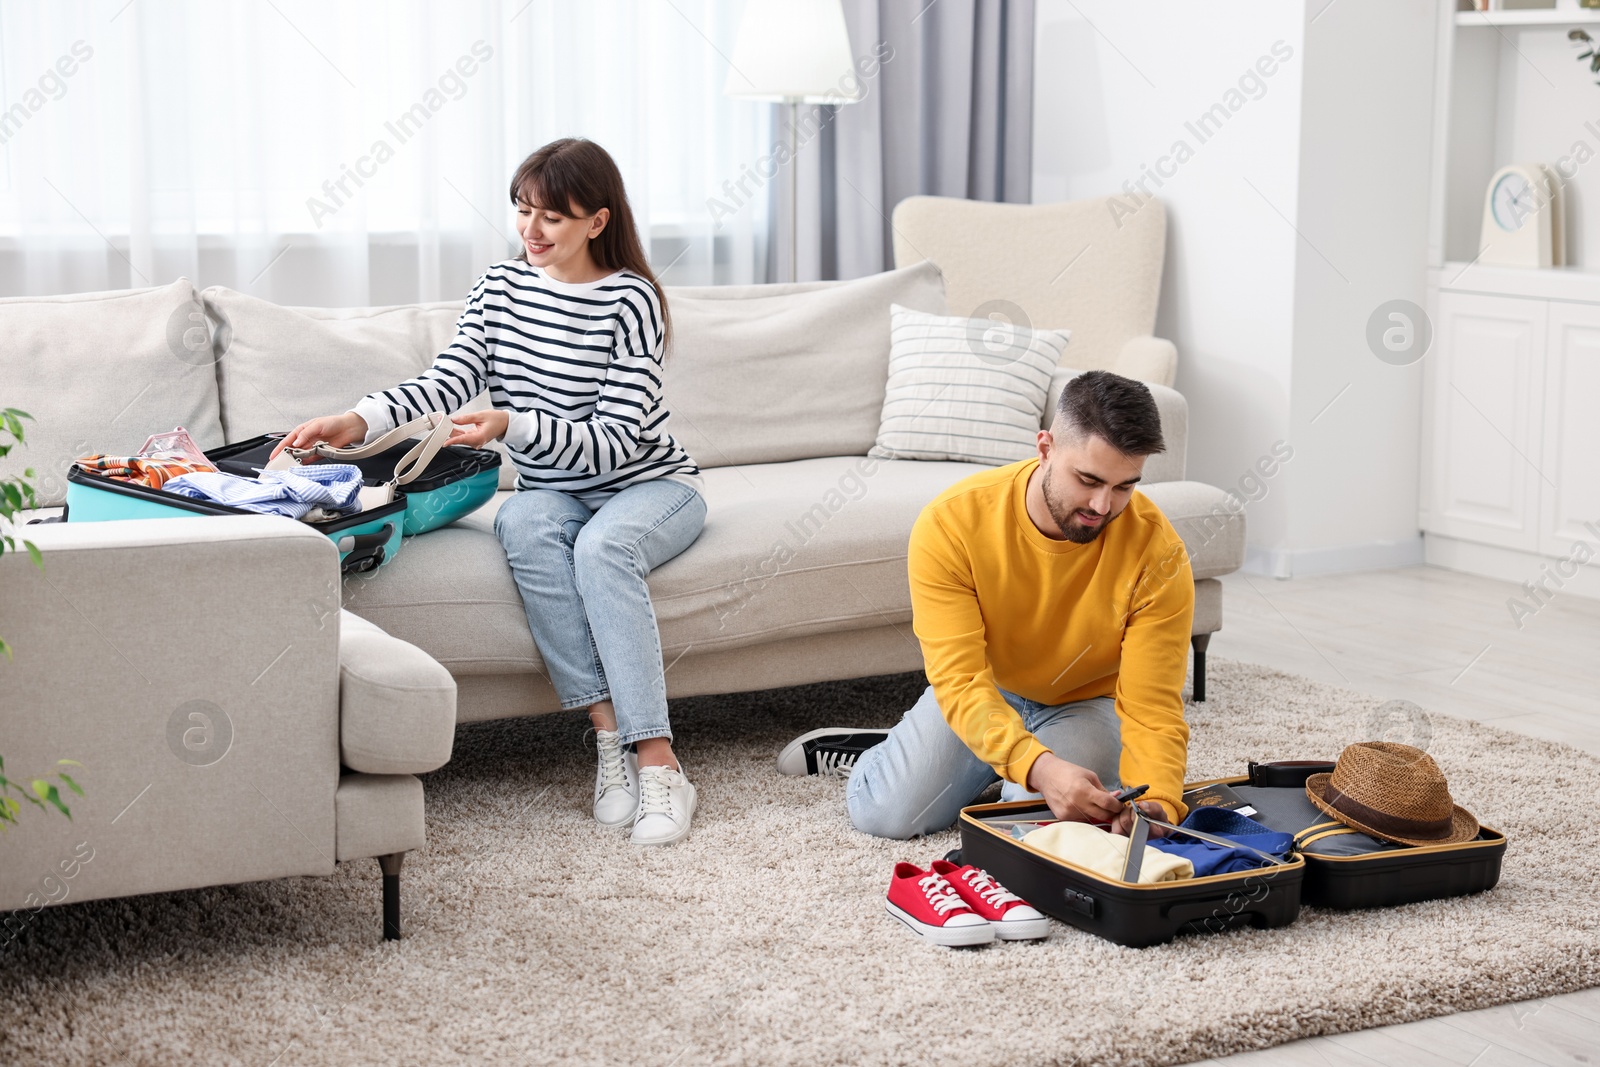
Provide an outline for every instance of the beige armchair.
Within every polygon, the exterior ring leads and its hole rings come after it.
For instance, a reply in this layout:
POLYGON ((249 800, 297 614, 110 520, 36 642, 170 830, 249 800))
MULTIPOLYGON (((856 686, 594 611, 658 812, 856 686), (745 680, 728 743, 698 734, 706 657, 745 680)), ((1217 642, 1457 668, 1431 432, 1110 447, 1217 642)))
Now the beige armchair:
POLYGON ((1071 329, 1072 336, 1062 366, 1080 370, 1105 369, 1154 384, 1173 386, 1178 355, 1172 342, 1153 336, 1165 249, 1165 212, 1160 200, 1148 200, 1137 211, 1112 213, 1111 197, 1055 204, 1021 205, 915 195, 898 203, 893 214, 895 263, 900 267, 931 258, 945 275, 947 305, 951 315, 998 315, 1038 327, 1071 329))

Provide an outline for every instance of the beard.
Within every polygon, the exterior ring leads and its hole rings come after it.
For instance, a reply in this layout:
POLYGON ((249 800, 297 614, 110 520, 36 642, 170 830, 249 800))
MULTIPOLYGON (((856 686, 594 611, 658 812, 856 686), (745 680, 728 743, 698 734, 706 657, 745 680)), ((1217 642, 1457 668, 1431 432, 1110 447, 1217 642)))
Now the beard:
POLYGON ((1092 543, 1110 523, 1112 516, 1106 516, 1100 523, 1090 526, 1078 519, 1076 513, 1078 509, 1068 507, 1053 493, 1051 480, 1053 471, 1047 467, 1043 474, 1041 486, 1047 509, 1067 540, 1080 544, 1092 543))

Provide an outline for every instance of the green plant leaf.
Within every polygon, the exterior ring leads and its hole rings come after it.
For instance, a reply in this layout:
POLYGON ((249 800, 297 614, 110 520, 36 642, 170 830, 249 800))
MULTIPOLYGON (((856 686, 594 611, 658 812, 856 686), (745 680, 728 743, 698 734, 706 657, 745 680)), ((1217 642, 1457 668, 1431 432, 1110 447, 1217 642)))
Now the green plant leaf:
POLYGON ((59 810, 70 820, 72 815, 62 800, 57 787, 42 779, 35 779, 32 783, 34 791, 39 797, 59 810))
POLYGON ((84 765, 79 761, 68 759, 59 759, 57 762, 58 765, 67 766, 74 766, 83 767, 84 765))
POLYGON ((14 413, 14 409, 7 409, 0 418, 3 418, 4 423, 9 432, 20 441, 23 437, 23 430, 20 421, 14 413))
POLYGON ((23 506, 22 494, 14 483, 8 481, 0 483, 0 494, 3 494, 6 500, 14 510, 20 510, 23 506))
POLYGON ((27 551, 30 558, 36 567, 42 572, 44 568, 43 564, 42 555, 36 545, 26 539, 23 543, 27 551))
POLYGON ((68 786, 70 790, 80 797, 85 796, 84 792, 80 786, 68 775, 64 773, 58 773, 57 777, 68 786))
POLYGON ((2 639, 0 639, 0 653, 4 654, 7 660, 13 659, 11 647, 2 639))

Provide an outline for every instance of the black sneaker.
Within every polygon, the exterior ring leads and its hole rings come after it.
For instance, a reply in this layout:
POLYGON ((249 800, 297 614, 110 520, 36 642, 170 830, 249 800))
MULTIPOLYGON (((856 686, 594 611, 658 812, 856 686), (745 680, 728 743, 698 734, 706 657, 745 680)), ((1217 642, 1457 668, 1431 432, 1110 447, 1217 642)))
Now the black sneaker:
POLYGON ((790 742, 779 755, 777 762, 779 772, 786 775, 812 775, 848 777, 861 754, 887 737, 889 731, 885 729, 826 728, 810 731, 790 742))

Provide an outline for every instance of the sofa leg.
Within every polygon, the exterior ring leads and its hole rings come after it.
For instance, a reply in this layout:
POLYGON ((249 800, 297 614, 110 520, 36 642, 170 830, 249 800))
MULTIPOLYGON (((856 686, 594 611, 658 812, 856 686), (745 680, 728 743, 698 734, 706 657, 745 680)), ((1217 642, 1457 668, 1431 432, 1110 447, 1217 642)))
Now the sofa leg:
POLYGON ((1192 702, 1205 702, 1205 654, 1211 635, 1210 633, 1194 634, 1191 639, 1194 653, 1193 687, 1192 702))
POLYGON ((385 940, 401 940, 400 889, 400 872, 405 853, 401 852, 377 857, 383 876, 383 936, 385 940))

